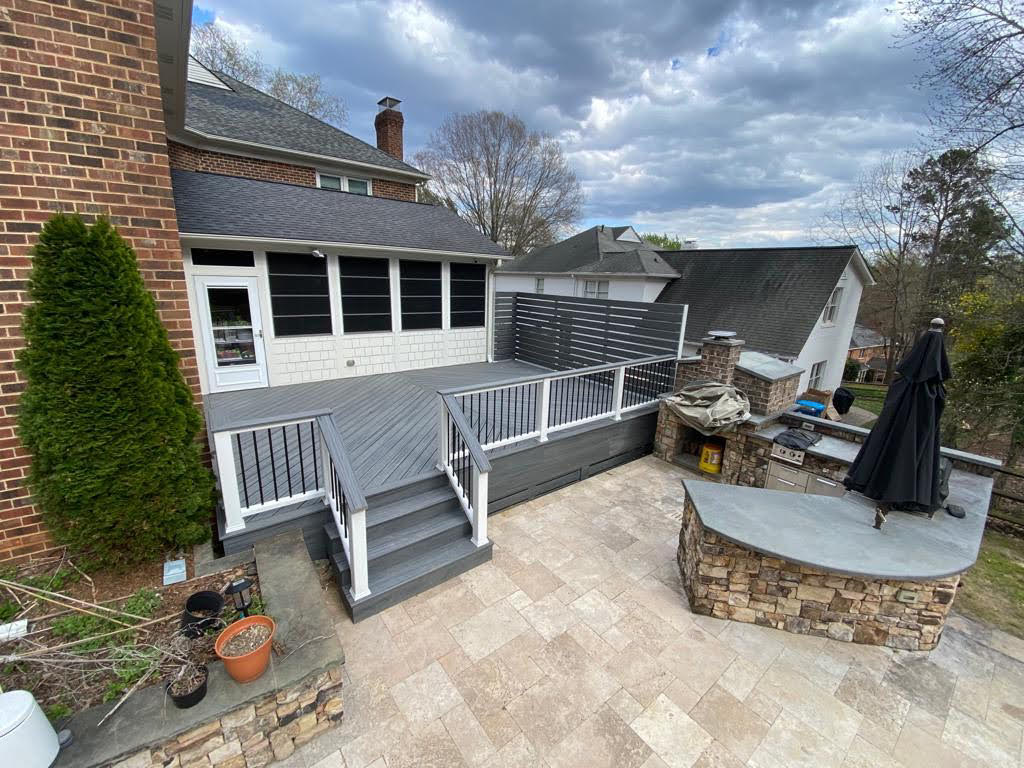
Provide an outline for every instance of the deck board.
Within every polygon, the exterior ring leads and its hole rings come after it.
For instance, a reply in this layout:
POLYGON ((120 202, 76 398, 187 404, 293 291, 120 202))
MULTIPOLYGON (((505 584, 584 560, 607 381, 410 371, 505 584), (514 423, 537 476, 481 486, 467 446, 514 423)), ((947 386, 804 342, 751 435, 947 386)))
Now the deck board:
MULTIPOLYGON (((490 383, 545 372, 536 365, 514 361, 477 363, 257 389, 211 394, 204 398, 207 422, 212 432, 235 428, 258 420, 283 421, 302 413, 328 408, 342 437, 358 480, 367 495, 383 486, 430 472, 437 463, 437 422, 439 408, 437 390, 458 386, 485 386, 490 383)), ((246 484, 252 489, 256 481, 248 475, 246 484)), ((312 459, 308 450, 303 454, 306 461, 312 459)), ((292 464, 297 466, 297 457, 291 455, 292 464)))

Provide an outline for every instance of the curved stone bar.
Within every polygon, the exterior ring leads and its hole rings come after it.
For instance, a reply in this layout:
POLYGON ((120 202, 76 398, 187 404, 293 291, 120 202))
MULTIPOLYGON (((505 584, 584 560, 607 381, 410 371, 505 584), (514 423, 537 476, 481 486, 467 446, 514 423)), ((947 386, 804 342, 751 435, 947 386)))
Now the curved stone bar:
POLYGON ((966 508, 967 517, 956 520, 940 510, 933 518, 893 511, 881 532, 872 528, 874 503, 852 492, 837 498, 685 480, 686 497, 678 557, 684 584, 693 612, 807 634, 910 650, 929 650, 937 644, 961 574, 977 560, 993 480, 957 470, 950 479, 950 501, 966 508))

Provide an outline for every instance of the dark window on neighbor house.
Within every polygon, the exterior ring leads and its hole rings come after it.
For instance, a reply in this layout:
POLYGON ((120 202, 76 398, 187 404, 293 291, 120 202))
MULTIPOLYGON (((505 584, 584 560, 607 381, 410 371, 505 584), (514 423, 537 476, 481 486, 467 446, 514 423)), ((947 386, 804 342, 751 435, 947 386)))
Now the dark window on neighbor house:
POLYGON ((380 258, 340 257, 339 262, 340 267, 343 326, 344 333, 378 331, 390 331, 392 327, 389 267, 389 260, 380 258))
POLYGON ((220 249, 192 248, 191 253, 192 264, 198 266, 254 267, 254 255, 252 251, 220 249))
POLYGON ((450 267, 450 303, 451 327, 456 328, 485 326, 486 286, 486 270, 484 265, 452 263, 450 267))
POLYGON ((442 329, 442 309, 441 264, 437 262, 414 261, 400 260, 401 317, 403 330, 432 329, 442 329))
POLYGON ((326 259, 303 253, 267 253, 267 262, 275 336, 291 336, 328 334, 332 332, 331 313, 326 263, 326 259))

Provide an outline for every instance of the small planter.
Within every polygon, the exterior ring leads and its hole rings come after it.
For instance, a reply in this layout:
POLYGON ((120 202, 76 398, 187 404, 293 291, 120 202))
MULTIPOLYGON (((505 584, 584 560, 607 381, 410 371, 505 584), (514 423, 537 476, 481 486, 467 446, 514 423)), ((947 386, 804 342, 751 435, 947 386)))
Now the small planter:
POLYGON ((201 591, 192 594, 186 601, 181 621, 181 626, 184 636, 195 639, 201 636, 206 629, 217 626, 224 606, 224 597, 216 591, 201 591))
POLYGON ((165 690, 175 706, 180 709, 187 709, 199 703, 205 696, 207 691, 208 675, 207 667, 204 665, 197 668, 202 674, 202 682, 191 691, 185 693, 179 694, 172 693, 170 689, 173 681, 166 684, 165 690))
POLYGON ((238 683, 247 683, 257 679, 262 675, 269 663, 273 636, 277 625, 268 616, 251 616, 234 622, 224 629, 216 639, 214 648, 217 655, 224 663, 226 671, 238 683), (261 644, 240 654, 234 655, 225 655, 234 651, 231 641, 253 627, 264 627, 269 630, 261 644))

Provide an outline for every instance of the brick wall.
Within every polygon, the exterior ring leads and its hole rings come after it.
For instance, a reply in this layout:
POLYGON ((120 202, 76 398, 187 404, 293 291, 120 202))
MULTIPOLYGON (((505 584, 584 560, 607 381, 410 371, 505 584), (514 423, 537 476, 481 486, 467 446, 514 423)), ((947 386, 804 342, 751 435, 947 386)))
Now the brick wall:
POLYGON ((372 179, 372 187, 374 196, 382 197, 413 202, 416 202, 416 186, 412 184, 380 179, 372 179))
POLYGON ((178 169, 206 172, 270 181, 310 186, 316 186, 316 168, 199 149, 171 141, 168 144, 170 167, 178 169))
POLYGON ((733 384, 749 398, 751 412, 762 414, 774 414, 790 408, 795 403, 800 377, 799 373, 785 379, 770 381, 753 376, 741 370, 736 370, 733 384))
POLYGON ((80 0, 63 4, 20 0, 3 0, 0 17, 0 329, 0 561, 21 560, 45 554, 52 546, 24 482, 29 459, 15 435, 17 399, 24 385, 14 367, 15 352, 23 346, 20 327, 31 248, 41 224, 56 211, 75 211, 89 219, 106 214, 136 250, 144 280, 157 299, 158 310, 181 360, 183 374, 198 398, 199 384, 168 165, 157 64, 152 3, 147 0, 80 0))

